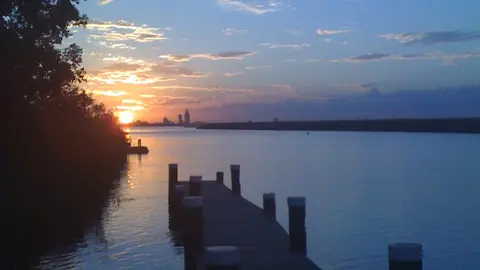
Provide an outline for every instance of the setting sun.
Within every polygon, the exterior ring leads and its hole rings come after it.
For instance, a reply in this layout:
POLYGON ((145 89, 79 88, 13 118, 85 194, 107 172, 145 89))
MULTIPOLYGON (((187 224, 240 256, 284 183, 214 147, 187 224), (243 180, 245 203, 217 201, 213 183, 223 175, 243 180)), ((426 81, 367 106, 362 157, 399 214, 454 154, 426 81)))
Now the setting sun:
POLYGON ((133 113, 130 111, 123 111, 119 112, 118 116, 120 123, 125 124, 131 123, 133 121, 134 117, 133 113))

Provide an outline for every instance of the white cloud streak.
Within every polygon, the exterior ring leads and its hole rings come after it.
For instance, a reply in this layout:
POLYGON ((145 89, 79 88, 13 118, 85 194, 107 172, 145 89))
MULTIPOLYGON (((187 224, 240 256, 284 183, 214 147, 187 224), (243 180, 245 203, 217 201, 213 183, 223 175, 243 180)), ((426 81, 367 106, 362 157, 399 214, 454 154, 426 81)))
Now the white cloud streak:
POLYGON ((280 49, 284 48, 293 49, 298 49, 307 48, 311 46, 310 44, 280 44, 266 43, 262 43, 259 45, 273 49, 280 49))
POLYGON ((242 1, 234 0, 217 0, 217 3, 221 6, 222 6, 231 10, 249 13, 252 14, 260 15, 273 12, 278 11, 281 5, 281 3, 276 1, 269 1, 265 4, 255 4, 247 3, 242 1))
POLYGON ((219 60, 241 60, 248 56, 255 54, 255 52, 237 51, 226 51, 228 52, 212 53, 190 54, 169 54, 161 55, 160 58, 166 59, 173 62, 187 62, 193 59, 219 60))
POLYGON ((222 31, 223 34, 227 36, 231 36, 235 34, 237 34, 244 35, 248 33, 248 30, 241 29, 227 28, 222 31))
POLYGON ((321 29, 317 29, 316 31, 318 35, 328 35, 343 34, 347 33, 352 32, 352 30, 344 29, 335 30, 321 29))

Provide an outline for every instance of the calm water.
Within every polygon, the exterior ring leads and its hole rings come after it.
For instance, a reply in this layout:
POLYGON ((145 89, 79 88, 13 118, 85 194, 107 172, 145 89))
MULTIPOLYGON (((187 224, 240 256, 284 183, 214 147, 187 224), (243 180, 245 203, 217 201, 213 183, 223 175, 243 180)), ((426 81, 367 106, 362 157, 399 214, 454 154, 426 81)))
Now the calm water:
POLYGON ((364 270, 387 269, 387 244, 396 241, 417 241, 423 243, 425 269, 480 269, 480 218, 478 212, 480 205, 480 135, 381 133, 311 132, 309 136, 304 132, 248 131, 205 131, 186 129, 135 128, 131 130, 132 139, 142 138, 142 142, 150 148, 150 155, 140 157, 130 156, 128 175, 123 179, 119 199, 110 208, 101 228, 94 230, 68 252, 54 253, 43 258, 41 269, 183 269, 182 252, 172 246, 168 231, 167 190, 167 163, 178 162, 180 178, 185 180, 191 174, 202 174, 205 179, 214 179, 216 170, 228 171, 230 163, 241 164, 242 191, 245 197, 260 205, 262 192, 277 192, 278 221, 287 228, 287 214, 286 197, 290 195, 303 195, 307 197, 307 225, 309 257, 324 269, 358 269, 364 270))

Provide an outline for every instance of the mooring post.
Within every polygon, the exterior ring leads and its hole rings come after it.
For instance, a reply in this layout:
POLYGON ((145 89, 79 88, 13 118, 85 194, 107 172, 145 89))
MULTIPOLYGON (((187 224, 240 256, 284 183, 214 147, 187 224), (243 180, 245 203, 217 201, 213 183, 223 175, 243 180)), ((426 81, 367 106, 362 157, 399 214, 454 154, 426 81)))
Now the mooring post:
POLYGON ((183 202, 184 211, 183 212, 183 221, 184 243, 184 261, 186 270, 196 270, 195 253, 203 250, 204 246, 204 239, 203 208, 202 197, 184 197, 183 202))
POLYGON ((306 240, 307 242, 306 233, 305 221, 306 215, 306 197, 288 197, 287 200, 289 211, 289 227, 290 249, 291 251, 306 254, 306 240))
POLYGON ((137 142, 138 147, 141 147, 142 146, 141 142, 141 139, 138 139, 137 142))
POLYGON ((172 212, 176 215, 177 215, 183 211, 182 207, 183 201, 183 199, 185 195, 185 186, 182 184, 176 184, 174 190, 174 198, 172 206, 173 206, 174 212, 172 212))
POLYGON ((235 196, 236 195, 240 196, 241 194, 240 174, 240 165, 231 165, 230 167, 231 173, 231 177, 232 185, 231 183, 232 192, 235 196))
POLYGON ((205 255, 205 270, 240 270, 241 262, 240 252, 238 248, 233 246, 217 246, 211 247, 206 248, 205 255))
POLYGON ((218 171, 216 174, 216 182, 219 183, 223 184, 224 182, 224 173, 222 171, 218 171))
POLYGON ((202 176, 198 175, 191 175, 189 179, 189 196, 201 196, 201 190, 202 180, 202 176))
POLYGON ((178 180, 178 164, 169 164, 168 167, 168 192, 168 201, 170 206, 173 202, 173 195, 176 184, 177 186, 178 180))
POLYGON ((389 270, 423 270, 423 265, 422 261, 423 253, 422 245, 418 243, 393 243, 388 246, 389 270))
POLYGON ((265 193, 267 194, 263 194, 263 210, 265 214, 274 218, 276 217, 276 209, 275 194, 273 193, 265 193))
POLYGON ((169 228, 172 230, 180 229, 182 225, 182 221, 183 215, 182 216, 183 208, 183 199, 185 195, 185 189, 186 187, 182 184, 177 184, 174 188, 174 189, 172 197, 172 202, 169 206, 169 228))

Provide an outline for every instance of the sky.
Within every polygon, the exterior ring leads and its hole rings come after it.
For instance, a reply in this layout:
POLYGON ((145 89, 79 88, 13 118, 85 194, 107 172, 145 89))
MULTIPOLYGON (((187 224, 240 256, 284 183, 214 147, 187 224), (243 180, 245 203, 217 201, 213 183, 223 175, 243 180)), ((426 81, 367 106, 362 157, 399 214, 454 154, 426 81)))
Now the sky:
MULTIPOLYGON (((394 98, 409 96, 413 93, 429 91, 428 98, 422 94, 423 106, 430 106, 429 100, 444 93, 438 89, 459 89, 457 93, 471 103, 470 92, 464 89, 480 85, 480 18, 480 0, 401 0, 147 0, 89 0, 79 5, 80 12, 90 17, 86 28, 73 27, 74 36, 65 43, 76 43, 84 49, 83 59, 88 81, 83 87, 114 111, 133 111, 136 120, 159 121, 165 116, 173 120, 188 107, 195 121, 219 121, 259 119, 270 119, 277 114, 300 118, 305 116, 295 114, 304 104, 316 109, 317 113, 309 118, 366 117, 364 111, 351 110, 351 106, 368 97, 379 95, 394 98), (356 100, 349 105, 336 105, 337 114, 325 111, 340 100, 356 100), (263 114, 261 108, 268 109, 268 114, 263 114)), ((370 106, 385 105, 383 100, 378 99, 370 106)), ((376 117, 375 112, 371 112, 368 117, 376 117)), ((379 112, 378 117, 385 116, 379 112)))

